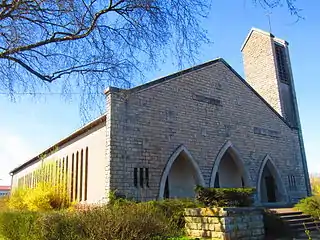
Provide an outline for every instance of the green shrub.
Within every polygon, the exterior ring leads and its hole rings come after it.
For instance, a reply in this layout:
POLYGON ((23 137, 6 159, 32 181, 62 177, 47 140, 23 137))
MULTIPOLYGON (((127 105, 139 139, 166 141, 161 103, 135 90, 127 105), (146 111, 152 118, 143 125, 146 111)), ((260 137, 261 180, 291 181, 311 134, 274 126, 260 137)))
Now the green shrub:
POLYGON ((172 227, 177 229, 181 229, 184 228, 185 223, 184 216, 184 209, 187 208, 192 208, 203 207, 204 205, 192 200, 188 199, 165 199, 167 200, 155 201, 151 201, 144 203, 140 203, 143 204, 149 204, 160 210, 169 220, 172 227))
POLYGON ((247 207, 252 205, 254 201, 253 196, 255 189, 253 188, 206 188, 198 186, 196 189, 197 194, 196 198, 198 201, 206 206, 223 207, 247 207))
POLYGON ((311 215, 315 218, 320 218, 320 196, 316 195, 318 196, 314 196, 308 197, 299 201, 299 203, 295 205, 295 209, 296 208, 305 213, 311 215))
POLYGON ((157 239, 164 239, 171 236, 175 236, 177 234, 176 230, 171 226, 169 221, 161 211, 150 204, 144 204, 128 203, 126 204, 97 208, 87 212, 83 219, 89 224, 84 224, 85 228, 86 236, 90 239, 102 240, 107 239, 130 240, 138 239, 147 240, 157 237, 157 239))
POLYGON ((34 237, 35 229, 34 229, 36 221, 40 214, 32 212, 8 211, 7 212, 3 211, 4 212, 0 212, 0 236, 2 236, 6 239, 11 240, 25 240, 27 239, 34 240, 38 239, 34 237))
POLYGON ((146 204, 129 203, 120 205, 111 205, 100 207, 95 207, 86 211, 76 212, 60 211, 38 212, 18 211, 4 212, 0 213, 0 235, 4 237, 8 240, 65 240, 86 240, 90 239, 101 240, 109 239, 126 240, 133 240, 137 239, 146 240, 157 238, 159 240, 179 236, 180 232, 170 222, 170 221, 160 209, 151 204, 146 204))
POLYGON ((52 212, 41 215, 35 222, 34 231, 35 239, 44 240, 80 240, 85 239, 84 226, 84 222, 80 219, 83 217, 83 213, 79 213, 75 212, 72 213, 60 211, 61 212, 52 212))

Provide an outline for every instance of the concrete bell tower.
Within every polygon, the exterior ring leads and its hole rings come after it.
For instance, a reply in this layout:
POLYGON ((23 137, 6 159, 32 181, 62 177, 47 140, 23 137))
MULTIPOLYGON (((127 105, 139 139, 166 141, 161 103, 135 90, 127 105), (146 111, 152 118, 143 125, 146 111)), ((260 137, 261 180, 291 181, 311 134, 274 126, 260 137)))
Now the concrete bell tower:
POLYGON ((298 114, 294 86, 287 42, 277 38, 270 33, 257 29, 252 28, 241 49, 243 56, 246 80, 270 105, 293 127, 298 127, 298 114))
POLYGON ((308 195, 311 195, 311 190, 307 165, 302 134, 300 121, 294 84, 288 48, 288 42, 278 38, 268 32, 263 31, 259 29, 252 28, 241 48, 243 56, 244 68, 247 82, 279 113, 292 128, 297 130, 299 138, 300 147, 305 175, 305 179, 308 195))

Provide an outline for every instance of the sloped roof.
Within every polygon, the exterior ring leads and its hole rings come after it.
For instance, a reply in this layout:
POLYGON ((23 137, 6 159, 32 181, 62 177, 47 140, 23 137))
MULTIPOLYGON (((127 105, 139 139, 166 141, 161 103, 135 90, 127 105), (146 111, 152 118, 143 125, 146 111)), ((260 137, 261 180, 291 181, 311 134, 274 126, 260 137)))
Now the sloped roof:
POLYGON ((290 44, 286 41, 282 39, 275 37, 272 33, 264 31, 264 30, 259 29, 255 28, 251 28, 250 32, 249 33, 245 39, 241 47, 240 51, 242 52, 251 36, 253 32, 257 32, 264 35, 268 36, 274 39, 275 41, 284 45, 288 45, 290 44))

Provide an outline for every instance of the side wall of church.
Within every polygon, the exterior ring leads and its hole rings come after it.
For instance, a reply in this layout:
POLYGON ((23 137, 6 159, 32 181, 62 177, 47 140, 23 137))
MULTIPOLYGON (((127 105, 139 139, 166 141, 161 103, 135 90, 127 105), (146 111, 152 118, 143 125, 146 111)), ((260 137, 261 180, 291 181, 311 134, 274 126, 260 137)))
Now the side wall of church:
MULTIPOLYGON (((85 133, 75 138, 71 141, 60 147, 55 151, 48 155, 44 158, 34 163, 13 175, 12 184, 13 189, 18 186, 18 181, 28 174, 33 172, 41 167, 42 164, 49 163, 59 160, 68 158, 68 165, 69 177, 71 177, 72 161, 72 154, 74 154, 74 160, 78 151, 79 154, 79 162, 80 160, 81 149, 85 158, 85 150, 88 149, 88 167, 87 194, 88 198, 86 202, 91 203, 100 201, 106 197, 105 192, 105 170, 106 164, 105 157, 105 147, 106 131, 105 122, 100 123, 100 124, 89 130, 85 133)), ((81 193, 84 194, 84 189, 81 193)))
POLYGON ((111 171, 110 184, 110 189, 116 189, 121 193, 140 200, 155 199, 159 197, 159 190, 160 180, 168 160, 179 146, 184 145, 198 164, 205 181, 206 186, 209 186, 213 167, 220 150, 229 139, 236 148, 249 174, 252 187, 257 187, 259 170, 267 153, 273 160, 280 175, 291 201, 306 196, 306 190, 299 141, 297 131, 289 127, 223 63, 219 62, 209 65, 155 85, 129 92, 112 92, 112 116, 111 123, 112 143, 109 150, 110 167, 111 171), (148 183, 139 184, 139 179, 135 179, 139 174, 140 169, 148 169, 148 183), (290 187, 289 179, 291 175, 295 176, 295 188, 290 187))

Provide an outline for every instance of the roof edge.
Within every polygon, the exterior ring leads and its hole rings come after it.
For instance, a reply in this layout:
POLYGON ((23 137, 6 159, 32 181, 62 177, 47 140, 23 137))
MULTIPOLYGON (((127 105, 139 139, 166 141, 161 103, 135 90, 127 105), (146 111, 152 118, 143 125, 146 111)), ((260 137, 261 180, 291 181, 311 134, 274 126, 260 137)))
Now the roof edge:
POLYGON ((259 98, 263 101, 265 105, 273 111, 280 119, 281 120, 291 129, 299 130, 297 129, 299 128, 291 126, 274 108, 254 89, 238 72, 234 69, 223 59, 221 59, 221 62, 223 62, 227 68, 233 72, 239 79, 244 84, 259 98))
POLYGON ((105 95, 108 95, 115 92, 119 92, 124 90, 126 90, 121 88, 109 86, 104 92, 105 95))
POLYGON ((160 84, 166 81, 177 77, 191 72, 197 70, 198 70, 207 66, 209 66, 223 60, 224 61, 222 58, 217 58, 212 60, 211 60, 195 66, 185 69, 182 70, 163 77, 161 77, 159 78, 138 86, 128 89, 120 89, 121 92, 121 90, 126 91, 130 93, 137 92, 144 89, 160 84))
POLYGON ((249 33, 245 39, 240 49, 241 53, 242 52, 247 43, 253 32, 257 32, 270 37, 273 38, 275 37, 272 33, 256 28, 253 27, 253 29, 252 27, 249 33))
POLYGON ((10 172, 10 176, 22 170, 26 167, 35 162, 39 160, 42 155, 48 154, 56 149, 56 148, 61 146, 72 140, 77 137, 96 126, 102 122, 106 120, 106 114, 103 114, 103 115, 88 123, 82 127, 72 133, 68 136, 62 139, 42 152, 26 162, 17 167, 10 172))

